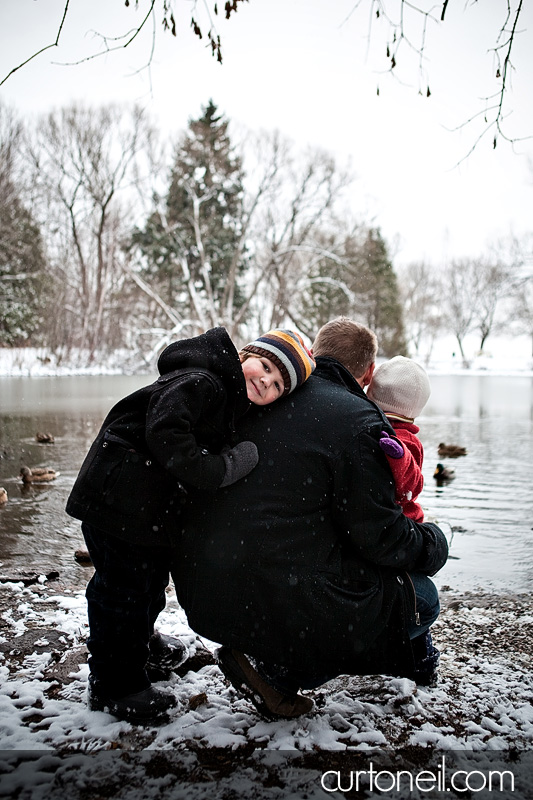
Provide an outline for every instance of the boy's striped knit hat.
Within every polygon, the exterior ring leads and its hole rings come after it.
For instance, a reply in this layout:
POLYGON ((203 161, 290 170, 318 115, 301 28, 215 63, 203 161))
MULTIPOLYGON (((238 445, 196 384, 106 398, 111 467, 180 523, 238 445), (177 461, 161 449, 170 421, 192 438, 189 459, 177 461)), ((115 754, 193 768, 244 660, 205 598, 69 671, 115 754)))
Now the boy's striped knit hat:
POLYGON ((280 370, 284 383, 284 394, 288 394, 306 381, 315 369, 315 361, 310 351, 305 345, 301 336, 296 331, 276 329, 264 334, 242 348, 242 351, 265 357, 271 360, 280 370))

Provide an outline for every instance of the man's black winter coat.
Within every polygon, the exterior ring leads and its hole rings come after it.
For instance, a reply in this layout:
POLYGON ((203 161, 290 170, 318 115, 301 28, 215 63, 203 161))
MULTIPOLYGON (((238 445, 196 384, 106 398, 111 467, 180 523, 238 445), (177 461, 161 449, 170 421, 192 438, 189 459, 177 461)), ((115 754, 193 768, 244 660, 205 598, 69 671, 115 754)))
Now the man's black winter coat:
POLYGON ((407 571, 419 571, 431 576, 443 566, 447 557, 447 541, 437 525, 416 523, 405 517, 395 501, 392 475, 378 442, 382 430, 392 431, 381 411, 370 401, 348 371, 335 359, 318 357, 316 372, 293 394, 267 407, 252 408, 239 425, 240 437, 257 443, 260 464, 244 479, 217 493, 217 499, 192 491, 184 513, 184 530, 176 548, 173 573, 179 600, 193 629, 205 637, 232 647, 289 673, 293 679, 312 677, 315 686, 339 674, 387 673, 412 676, 413 658, 405 625, 415 612, 414 593, 407 571))
POLYGON ((192 486, 210 492, 219 486, 225 475, 224 460, 219 453, 222 446, 235 444, 235 419, 249 408, 244 377, 238 353, 224 328, 214 328, 199 336, 171 343, 162 353, 158 361, 159 379, 119 401, 108 414, 84 461, 67 503, 66 510, 70 515, 120 538, 148 546, 166 546, 177 526, 185 492, 192 486))

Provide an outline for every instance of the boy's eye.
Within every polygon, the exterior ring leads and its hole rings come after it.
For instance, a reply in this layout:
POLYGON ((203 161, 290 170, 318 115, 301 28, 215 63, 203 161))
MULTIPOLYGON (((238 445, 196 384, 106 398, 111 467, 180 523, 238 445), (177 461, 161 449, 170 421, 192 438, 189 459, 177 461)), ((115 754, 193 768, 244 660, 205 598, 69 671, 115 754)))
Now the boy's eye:
POLYGON ((281 387, 279 383, 279 382, 276 381, 274 385, 275 385, 276 391, 277 389, 278 394, 281 394, 281 387))
POLYGON ((266 362, 262 362, 264 367, 265 371, 270 372, 270 365, 266 362))

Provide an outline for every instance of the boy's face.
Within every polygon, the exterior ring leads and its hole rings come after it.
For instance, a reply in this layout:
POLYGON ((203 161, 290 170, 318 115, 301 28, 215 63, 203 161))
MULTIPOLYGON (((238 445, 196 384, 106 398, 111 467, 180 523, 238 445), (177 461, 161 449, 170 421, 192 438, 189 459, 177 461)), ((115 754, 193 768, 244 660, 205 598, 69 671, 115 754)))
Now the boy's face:
POLYGON ((284 391, 284 382, 280 370, 269 358, 261 357, 249 357, 242 363, 242 367, 245 379, 248 399, 253 403, 259 405, 265 405, 271 403, 283 395, 284 391))

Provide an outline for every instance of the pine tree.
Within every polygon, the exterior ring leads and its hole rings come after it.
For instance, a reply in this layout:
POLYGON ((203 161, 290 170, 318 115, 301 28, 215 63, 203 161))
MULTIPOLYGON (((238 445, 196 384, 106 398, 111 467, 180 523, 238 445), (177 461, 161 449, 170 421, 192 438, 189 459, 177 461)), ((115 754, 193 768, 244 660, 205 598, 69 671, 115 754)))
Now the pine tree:
POLYGON ((363 303, 365 309, 366 325, 376 333, 380 346, 380 351, 386 358, 401 354, 408 355, 404 329, 402 308, 395 274, 388 253, 386 244, 379 229, 369 229, 363 244, 360 256, 362 260, 362 268, 357 275, 357 279, 353 288, 363 303))
POLYGON ((36 336, 42 327, 45 302, 43 290, 45 257, 41 234, 30 213, 22 204, 12 187, 0 204, 0 346, 18 346, 27 345, 32 337, 36 336))
POLYGON ((155 280, 158 292, 169 305, 180 308, 182 315, 198 316, 200 304, 210 324, 224 322, 226 305, 238 308, 240 301, 236 279, 244 270, 245 258, 242 254, 241 236, 243 208, 243 172, 240 158, 234 153, 228 132, 228 121, 219 113, 211 100, 198 119, 191 120, 176 149, 163 211, 157 210, 152 214, 144 230, 135 232, 134 240, 144 257, 144 278, 155 280))
POLYGON ((386 244, 378 229, 365 229, 361 232, 347 234, 340 245, 335 243, 333 237, 322 237, 321 243, 325 252, 330 251, 335 257, 325 255, 314 267, 308 279, 307 286, 298 301, 298 315, 309 322, 312 329, 317 330, 330 319, 342 315, 349 316, 366 325, 376 333, 379 341, 381 354, 388 357, 407 352, 403 322, 402 306, 399 296, 395 273, 388 255, 386 244))

